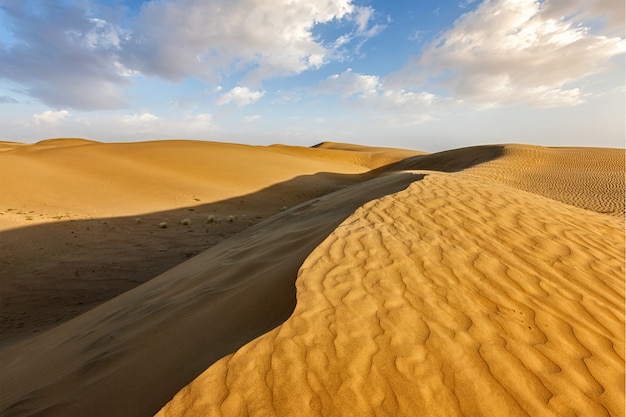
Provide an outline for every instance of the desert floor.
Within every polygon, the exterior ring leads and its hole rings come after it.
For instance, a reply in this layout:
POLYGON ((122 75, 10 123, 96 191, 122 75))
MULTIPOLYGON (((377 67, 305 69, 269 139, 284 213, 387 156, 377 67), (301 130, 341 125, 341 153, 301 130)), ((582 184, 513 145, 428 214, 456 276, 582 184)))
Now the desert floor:
POLYGON ((486 145, 435 153, 331 143, 306 148, 277 145, 265 147, 194 141, 161 141, 109 145, 80 139, 57 139, 26 145, 0 141, 0 395, 0 416, 64 416, 349 415, 360 416, 549 415, 622 416, 624 405, 624 149, 548 148, 526 145, 486 145))

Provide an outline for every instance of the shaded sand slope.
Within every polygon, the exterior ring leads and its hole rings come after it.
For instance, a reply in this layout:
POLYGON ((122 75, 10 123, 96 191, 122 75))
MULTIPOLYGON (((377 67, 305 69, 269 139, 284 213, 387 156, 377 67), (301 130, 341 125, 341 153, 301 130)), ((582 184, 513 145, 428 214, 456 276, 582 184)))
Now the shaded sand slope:
MULTIPOLYGON (((516 174, 485 165, 459 173, 430 173, 407 189, 366 204, 345 221, 308 257, 298 273, 296 309, 285 323, 216 363, 180 392, 157 416, 246 416, 250 415, 397 416, 505 415, 510 416, 620 416, 624 414, 624 226, 621 218, 589 211, 519 189, 538 187, 554 197, 578 196, 576 202, 594 206, 584 198, 603 200, 603 196, 573 188, 581 184, 544 166, 539 170, 553 181, 548 186, 522 181, 530 170, 522 170, 515 188, 478 176, 483 166, 493 179, 499 174, 509 185, 516 174), (552 191, 570 187, 566 193, 552 191)), ((554 167, 575 172, 576 159, 569 159, 566 152, 554 167)), ((586 157, 603 159, 603 155, 590 152, 586 157)), ((622 167, 608 165, 604 169, 622 171, 622 167)), ((519 147, 504 149, 515 155, 519 147)))
POLYGON ((165 141, 111 144, 78 139, 53 139, 30 145, 0 142, 0 188, 0 345, 6 345, 76 316, 115 296, 148 280, 207 248, 288 207, 364 180, 361 173, 418 152, 359 147, 352 151, 281 146, 260 147, 199 141, 165 141), (207 224, 208 215, 223 220, 207 224), (181 226, 182 219, 190 219, 191 225, 181 226), (232 214, 237 220, 231 223, 224 221, 232 214), (160 222, 168 223, 168 229, 158 228, 160 222))
POLYGON ((336 226, 365 202, 402 189, 419 176, 411 173, 401 173, 368 181, 299 205, 248 229, 152 280, 56 328, 0 351, 3 371, 0 375, 0 414, 4 416, 139 416, 152 415, 181 388, 216 360, 284 321, 294 308, 294 283, 298 269, 306 257, 336 226))
POLYGON ((0 231, 0 347, 53 327, 149 280, 195 255, 265 219, 279 213, 282 209, 364 180, 362 175, 319 173, 312 175, 298 176, 288 181, 270 186, 254 193, 215 202, 131 216, 77 219, 50 222, 0 231), (167 228, 159 228, 160 222, 167 222, 167 228), (216 220, 208 222, 210 216, 216 220), (190 223, 181 224, 184 219, 190 223))

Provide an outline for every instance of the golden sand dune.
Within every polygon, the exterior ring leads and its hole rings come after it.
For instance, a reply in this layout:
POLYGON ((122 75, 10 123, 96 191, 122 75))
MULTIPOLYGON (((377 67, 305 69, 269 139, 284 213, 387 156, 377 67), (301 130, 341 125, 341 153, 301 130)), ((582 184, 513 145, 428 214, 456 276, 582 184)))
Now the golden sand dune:
POLYGON ((298 147, 281 145, 274 145, 270 147, 273 151, 282 152, 293 155, 299 155, 308 157, 319 158, 332 161, 347 162, 372 169, 384 167, 413 156, 427 153, 416 151, 392 148, 374 147, 350 144, 331 142, 323 142, 311 148, 298 147))
POLYGON ((364 147, 354 151, 279 146, 263 147, 196 141, 165 141, 113 144, 101 143, 80 139, 52 139, 29 145, 4 142, 0 146, 0 179, 0 203, 0 347, 50 328, 142 283, 254 224, 277 213, 282 209, 364 180, 360 173, 419 153, 412 151, 371 149, 364 147), (161 223, 169 225, 166 230, 158 228, 161 223))
POLYGON ((213 202, 256 192, 272 185, 290 180, 298 176, 312 175, 324 172, 351 174, 363 173, 379 166, 359 166, 359 158, 370 162, 377 157, 381 160, 380 164, 395 162, 407 156, 406 152, 396 156, 386 153, 361 151, 349 153, 337 150, 306 148, 293 148, 292 153, 280 152, 286 147, 261 147, 211 142, 185 141, 162 141, 131 143, 101 143, 80 139, 53 139, 30 145, 4 144, 10 149, 0 154, 0 177, 12 179, 1 184, 0 230, 62 218, 86 218, 131 215, 196 205, 200 202, 213 202), (12 212, 22 211, 25 215, 19 216, 12 212))
POLYGON ((254 226, 144 284, 52 330, 2 350, 3 371, 0 377, 0 408, 6 415, 109 416, 128 416, 153 414, 183 386, 216 360, 255 337, 277 326, 287 318, 294 306, 294 283, 298 268, 309 253, 344 219, 365 202, 406 187, 415 178, 414 174, 399 174, 377 179, 305 203, 254 226))
MULTIPOLYGON (((622 415, 624 411, 624 219, 592 211, 613 212, 625 195, 606 184, 623 173, 622 150, 571 149, 550 158, 541 169, 533 170, 530 155, 554 150, 522 146, 482 146, 427 155, 409 156, 398 150, 373 149, 341 144, 324 144, 315 149, 259 149, 274 158, 297 158, 308 166, 323 163, 328 172, 363 172, 376 167, 366 178, 315 176, 307 183, 306 197, 317 191, 320 196, 252 226, 148 282, 45 333, 0 349, 0 416, 149 416, 174 397, 160 412, 160 416, 257 415, 622 415), (581 151, 590 165, 604 168, 594 183, 574 176, 581 151), (388 167, 402 156, 408 159, 388 167)), ((107 147, 86 143, 69 149, 93 149, 95 157, 107 147)), ((247 152, 248 147, 224 147, 223 152, 247 152)), ((242 163, 248 175, 266 176, 242 163)), ((184 177, 203 181, 193 173, 184 177)), ((156 156, 145 156, 150 165, 156 156)))
POLYGON ((374 416, 451 415, 617 416, 624 415, 624 228, 622 220, 578 208, 475 176, 482 175, 582 206, 605 208, 623 205, 623 191, 605 194, 607 183, 624 173, 619 150, 547 150, 543 157, 539 148, 505 147, 499 160, 456 174, 431 173, 405 190, 366 204, 345 221, 306 259, 298 274, 296 310, 284 324, 216 363, 178 394, 157 416, 337 415, 374 416), (508 154, 526 169, 516 170, 506 165, 508 154), (573 175, 582 159, 586 161, 578 175, 573 175), (541 161, 535 177, 531 164, 541 161), (583 179, 591 174, 600 184, 583 179), (602 168, 590 174, 590 167, 602 168))
POLYGON ((624 217, 624 194, 626 162, 624 149, 600 148, 553 148, 525 145, 491 145, 456 149, 437 153, 410 157, 384 168, 388 170, 427 170, 453 172, 467 169, 466 173, 493 180, 499 183, 534 193, 592 211, 624 217))
MULTIPOLYGON (((121 196, 128 188, 143 192, 136 183, 159 177, 150 170, 141 172, 140 165, 160 167, 174 177, 168 180, 184 185, 186 179, 203 176, 203 170, 216 174, 205 178, 212 188, 222 184, 222 192, 233 194, 252 187, 244 181, 246 173, 253 182, 269 185, 258 192, 233 199, 236 207, 246 206, 255 212, 271 206, 279 215, 250 228, 140 287, 43 334, 4 347, 0 352, 3 371, 0 375, 0 415, 152 415, 185 384, 219 358, 284 321, 293 309, 296 273, 306 256, 344 219, 365 202, 407 186, 415 175, 403 174, 378 179, 354 189, 340 189, 368 178, 345 173, 367 171, 363 167, 319 159, 316 149, 297 151, 297 157, 261 148, 222 144, 163 142, 132 144, 101 144, 84 141, 50 141, 25 148, 34 158, 23 152, 6 155, 23 160, 45 159, 45 166, 52 171, 87 169, 88 162, 103 173, 115 173, 113 166, 138 175, 108 180, 109 191, 121 196), (208 167, 189 167, 189 155, 195 152, 206 156, 208 167), (280 213, 279 209, 285 202, 291 204, 323 194, 328 194, 280 213), (298 176, 278 185, 271 182, 308 171, 319 173, 298 176), (242 182, 236 188, 223 186, 238 179, 242 182), (234 162, 219 159, 219 155, 235 157, 234 162), (120 165, 121 157, 130 162, 120 165), (86 159, 77 163, 74 156, 86 159)), ((2 232, 15 243, 18 237, 38 239, 37 232, 53 231, 51 247, 33 256, 33 247, 24 245, 22 257, 9 258, 9 266, 23 272, 31 263, 38 267, 23 276, 3 275, 3 292, 29 290, 16 298, 32 310, 41 309, 36 303, 28 300, 29 294, 39 301, 44 296, 79 298, 93 286, 103 291, 116 287, 120 278, 129 272, 115 268, 100 276, 83 278, 86 267, 75 269, 83 256, 112 265, 121 258, 128 269, 135 259, 134 275, 141 275, 157 239, 165 239, 164 251, 172 252, 196 235, 214 234, 215 223, 200 228, 168 227, 166 237, 152 233, 161 232, 157 225, 108 218, 107 225, 86 222, 86 227, 76 228, 77 220, 68 223, 72 238, 78 234, 87 247, 69 246, 65 235, 57 235, 53 224, 2 232), (48 276, 49 268, 58 272, 62 277, 48 276), (136 243, 130 248, 123 239, 136 243), (87 250, 96 251, 95 259, 87 250), (63 267, 71 272, 65 277, 63 267)), ((67 183, 63 189, 55 177, 37 176, 64 194, 65 209, 72 208, 76 217, 90 215, 70 204, 84 198, 67 183)), ((166 194, 159 200, 144 189, 144 197, 151 198, 156 209, 179 203, 166 194)), ((90 174, 75 180, 84 186, 100 179, 102 175, 90 174)), ((123 200, 106 209, 114 213, 129 209, 123 200)), ((188 190, 208 200, 203 187, 188 190)), ((196 212, 186 213, 195 223, 194 213, 204 210, 204 206, 193 206, 196 212)), ((37 186, 25 181, 21 183, 36 192, 37 186)), ((103 202, 92 195, 90 202, 103 202)), ((38 207, 34 198, 29 207, 38 207)), ((216 203, 218 208, 231 201, 216 203)))
POLYGON ((528 191, 588 210, 624 217, 624 194, 626 163, 624 149, 594 148, 551 148, 523 145, 507 145, 504 149, 502 157, 471 169, 471 173, 520 189, 528 191))

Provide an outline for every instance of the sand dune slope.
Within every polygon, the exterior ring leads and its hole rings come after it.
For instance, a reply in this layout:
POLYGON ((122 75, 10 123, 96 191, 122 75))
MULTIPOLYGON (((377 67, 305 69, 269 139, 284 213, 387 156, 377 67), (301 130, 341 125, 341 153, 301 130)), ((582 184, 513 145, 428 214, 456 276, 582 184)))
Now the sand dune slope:
POLYGON ((405 190, 368 203, 343 222, 304 262, 297 280, 297 305, 293 314, 285 323, 214 364, 163 408, 157 416, 415 416, 575 416, 621 416, 624 412, 624 231, 622 219, 585 210, 463 172, 450 174, 431 173, 405 190))
MULTIPOLYGON (((173 140, 131 143, 101 143, 80 139, 53 139, 30 145, 0 144, 0 178, 6 178, 0 184, 0 230, 63 219, 78 219, 138 214, 217 201, 256 192, 264 188, 300 176, 326 172, 356 174, 368 171, 372 167, 359 165, 361 158, 372 163, 373 153, 362 148, 358 159, 346 152, 296 147, 289 152, 277 148, 212 142, 173 140)), ((389 155, 379 160, 381 164, 401 159, 389 155)))
POLYGON ((295 305, 294 284, 298 269, 308 254, 342 221, 364 203, 404 188, 418 176, 411 173, 399 173, 358 184, 298 205, 250 228, 142 285, 111 300, 94 309, 47 332, 0 350, 0 416, 151 416, 180 389, 215 361, 256 337, 276 327, 288 317, 295 305))
POLYGON ((529 145, 510 144, 506 145, 489 145, 469 147, 410 157, 384 168, 388 170, 428 170, 448 172, 455 172, 463 170, 468 174, 492 180, 519 189, 527 191, 588 210, 614 215, 620 217, 624 217, 624 195, 626 162, 624 149, 569 147, 553 148, 529 145))
POLYGON ((520 189, 528 191, 587 210, 623 217, 625 213, 624 198, 626 162, 624 149, 608 148, 550 148, 526 145, 508 145, 504 147, 502 157, 493 159, 486 163, 469 169, 467 172, 520 189))
MULTIPOLYGON (((18 191, 36 180, 76 177, 80 190, 103 186, 92 194, 75 194, 76 216, 117 215, 140 210, 187 206, 194 196, 204 201, 255 192, 255 204, 281 197, 282 186, 261 194, 255 191, 297 176, 329 172, 357 174, 376 168, 368 177, 330 178, 323 174, 306 181, 306 191, 290 200, 318 196, 258 223, 147 282, 51 330, 0 349, 0 415, 5 416, 182 416, 312 415, 335 416, 449 416, 462 415, 603 416, 624 414, 624 289, 623 150, 553 149, 517 145, 475 147, 409 158, 394 165, 405 151, 327 143, 313 149, 168 142, 148 144, 101 144, 79 140, 9 148, 0 154, 8 164, 28 163, 34 176, 10 184, 17 194, 3 194, 35 204, 52 197, 46 216, 68 203, 53 193, 34 196, 18 191), (229 178, 225 186, 210 181, 219 174, 229 178), (62 163, 81 155, 87 158, 64 167, 62 163), (111 165, 94 166, 104 154, 111 165)), ((68 192, 66 183, 49 181, 50 188, 68 192)), ((301 182, 295 181, 286 189, 297 194, 301 182)))
POLYGON ((283 146, 263 147, 211 142, 174 140, 133 143, 101 143, 80 139, 53 139, 30 145, 2 142, 0 149, 0 347, 33 335, 78 315, 150 279, 224 239, 288 207, 364 180, 360 174, 417 153, 413 151, 371 149, 362 146, 354 151, 283 146), (158 228, 161 221, 170 225, 166 230, 158 228), (225 222, 228 216, 235 216, 237 221, 225 222), (218 220, 207 225, 208 216, 218 220), (184 218, 191 224, 180 226, 184 218))

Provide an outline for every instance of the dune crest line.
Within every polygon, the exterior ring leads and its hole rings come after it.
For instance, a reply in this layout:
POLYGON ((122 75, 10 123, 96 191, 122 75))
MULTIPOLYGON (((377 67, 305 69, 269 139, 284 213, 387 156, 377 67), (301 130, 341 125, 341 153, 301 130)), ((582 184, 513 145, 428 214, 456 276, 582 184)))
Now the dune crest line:
POLYGON ((212 363, 256 337, 274 328, 287 318, 295 306, 294 285, 298 269, 308 254, 342 221, 367 201, 402 189, 422 176, 411 173, 399 173, 357 184, 299 205, 240 233, 178 266, 82 315, 41 334, 0 351, 3 367, 0 379, 0 412, 7 416, 47 415, 132 416, 152 415, 181 388, 212 363))

